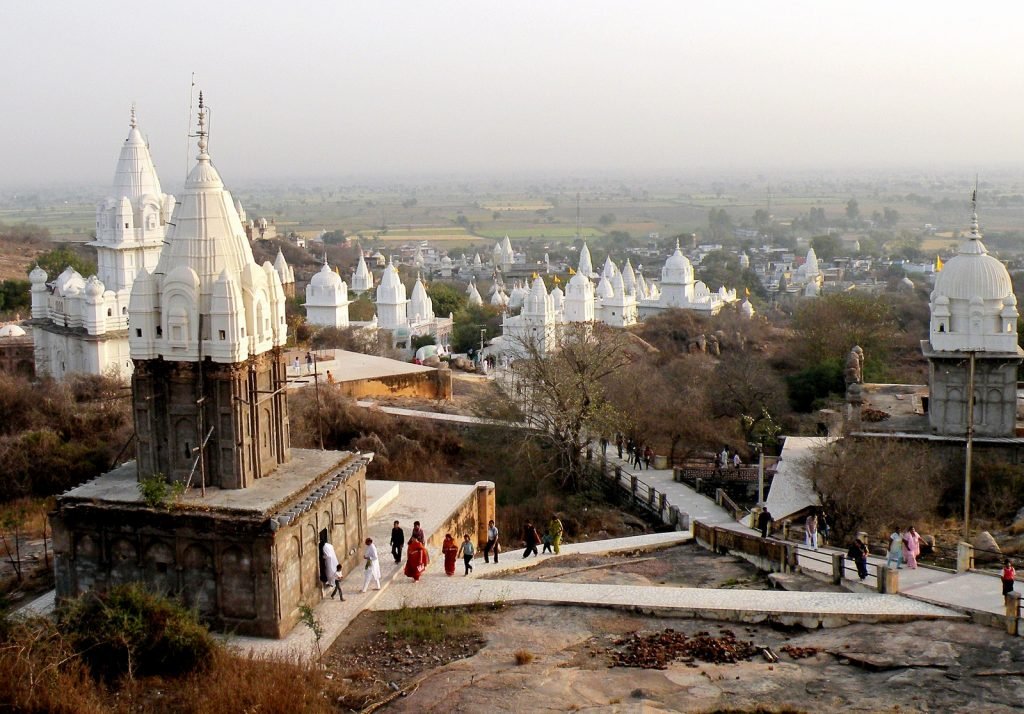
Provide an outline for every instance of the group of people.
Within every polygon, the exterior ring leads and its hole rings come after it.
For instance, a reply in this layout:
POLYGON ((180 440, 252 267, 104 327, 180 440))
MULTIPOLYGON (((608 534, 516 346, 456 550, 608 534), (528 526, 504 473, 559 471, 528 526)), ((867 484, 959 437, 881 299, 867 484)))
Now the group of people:
POLYGON ((901 533, 898 528, 892 532, 889 538, 889 545, 887 553, 886 566, 895 565, 897 569, 902 569, 904 562, 909 569, 917 569, 917 558, 921 552, 921 538, 914 526, 910 526, 901 533))
POLYGON ((722 450, 715 455, 715 474, 722 474, 727 468, 731 467, 737 470, 742 464, 742 459, 737 451, 730 452, 727 446, 723 446, 722 450))
MULTIPOLYGON (((632 437, 624 438, 622 434, 616 434, 615 441, 618 458, 625 459, 630 466, 639 469, 651 469, 654 458, 654 453, 650 445, 646 445, 632 437), (624 449, 626 454, 624 458, 624 449)), ((600 440, 603 456, 606 455, 608 443, 607 437, 602 436, 600 440)))
MULTIPOLYGON (((407 544, 400 522, 396 520, 393 524, 390 542, 392 556, 396 565, 400 565, 405 556, 404 574, 415 582, 419 580, 431 561, 426 545, 424 532, 419 521, 415 521, 407 544)), ((523 528, 524 558, 538 554, 538 546, 543 544, 544 552, 559 553, 564 531, 563 525, 557 514, 553 514, 543 537, 530 521, 523 528)), ((337 594, 341 602, 345 600, 341 587, 343 568, 337 557, 334 547, 328 540, 328 532, 324 529, 321 533, 320 552, 320 579, 325 588, 332 588, 330 595, 332 600, 337 594)), ((458 559, 462 558, 466 577, 473 571, 472 561, 477 553, 470 534, 463 535, 462 541, 457 543, 453 535, 447 532, 441 548, 446 576, 454 575, 458 559)), ((377 547, 369 536, 365 539, 364 560, 364 580, 361 592, 365 593, 372 582, 374 589, 380 590, 381 569, 377 547)), ((493 557, 496 564, 500 553, 499 530, 491 519, 487 528, 487 539, 482 550, 486 564, 493 557)))

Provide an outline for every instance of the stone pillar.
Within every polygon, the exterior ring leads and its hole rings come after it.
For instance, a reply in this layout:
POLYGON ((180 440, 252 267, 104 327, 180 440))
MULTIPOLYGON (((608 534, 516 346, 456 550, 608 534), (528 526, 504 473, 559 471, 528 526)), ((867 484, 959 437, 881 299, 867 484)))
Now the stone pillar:
POLYGON ((1011 635, 1018 635, 1019 612, 1021 593, 1014 591, 1005 595, 1004 599, 1007 633, 1011 635))
POLYGON ((487 542, 487 525, 489 521, 495 519, 496 510, 495 493, 496 488, 494 482, 488 481, 478 481, 476 485, 477 509, 476 519, 477 523, 477 542, 481 544, 487 542))
POLYGON ((837 585, 841 583, 844 575, 844 564, 845 556, 840 553, 832 553, 832 583, 837 585))
POLYGON ((957 573, 967 572, 972 569, 974 560, 974 549, 972 545, 966 542, 959 542, 957 550, 957 573))
POLYGON ((897 569, 886 566, 878 566, 877 586, 879 593, 892 594, 899 594, 899 575, 897 569))

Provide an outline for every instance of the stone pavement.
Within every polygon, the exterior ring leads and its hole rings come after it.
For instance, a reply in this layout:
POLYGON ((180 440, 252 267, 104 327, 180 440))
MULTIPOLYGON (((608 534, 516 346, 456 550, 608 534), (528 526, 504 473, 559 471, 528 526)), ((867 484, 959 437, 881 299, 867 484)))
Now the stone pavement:
POLYGON ((787 624, 799 623, 808 627, 839 626, 853 622, 900 622, 921 619, 963 619, 962 615, 947 609, 897 596, 862 593, 823 593, 589 584, 474 579, 457 576, 447 578, 439 567, 433 564, 419 583, 407 582, 395 584, 368 605, 371 610, 393 610, 408 607, 420 608, 519 603, 550 605, 580 605, 618 608, 655 614, 666 614, 753 623, 767 620, 787 624))
MULTIPOLYGON (((705 524, 748 533, 756 533, 757 531, 737 522, 726 509, 716 504, 714 500, 698 493, 686 484, 674 481, 672 469, 635 469, 624 460, 617 457, 617 451, 614 444, 609 444, 606 457, 610 467, 619 466, 624 473, 637 476, 640 480, 650 485, 660 492, 664 492, 670 505, 678 507, 680 511, 689 514, 691 521, 700 521, 705 524)), ((601 459, 600 445, 594 444, 594 459, 601 459)))

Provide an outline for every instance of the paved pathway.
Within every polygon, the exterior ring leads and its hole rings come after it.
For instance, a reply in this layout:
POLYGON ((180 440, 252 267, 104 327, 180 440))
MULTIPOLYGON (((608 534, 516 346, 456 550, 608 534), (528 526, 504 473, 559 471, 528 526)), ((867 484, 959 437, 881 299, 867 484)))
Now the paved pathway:
POLYGON ((909 621, 919 619, 960 619, 962 615, 947 609, 901 597, 865 593, 797 592, 613 585, 472 579, 456 576, 449 578, 433 566, 419 583, 396 583, 368 606, 374 610, 392 610, 407 607, 448 607, 478 604, 509 603, 529 603, 551 605, 578 605, 610 607, 659 613, 746 622, 774 621, 803 624, 810 627, 837 626, 851 622, 909 621))

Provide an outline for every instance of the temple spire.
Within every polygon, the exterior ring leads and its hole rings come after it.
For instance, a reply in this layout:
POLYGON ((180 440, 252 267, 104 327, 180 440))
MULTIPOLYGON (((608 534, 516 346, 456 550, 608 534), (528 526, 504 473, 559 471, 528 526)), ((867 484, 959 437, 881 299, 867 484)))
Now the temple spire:
POLYGON ((135 129, 133 128, 137 128, 136 109, 134 101, 131 106, 130 113, 130 128, 135 129))
POLYGON ((976 174, 975 186, 972 192, 972 214, 970 239, 975 240, 980 239, 979 222, 977 212, 977 199, 978 179, 976 174))

